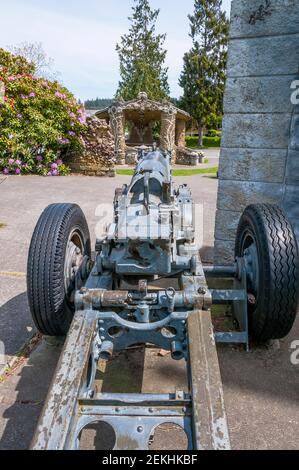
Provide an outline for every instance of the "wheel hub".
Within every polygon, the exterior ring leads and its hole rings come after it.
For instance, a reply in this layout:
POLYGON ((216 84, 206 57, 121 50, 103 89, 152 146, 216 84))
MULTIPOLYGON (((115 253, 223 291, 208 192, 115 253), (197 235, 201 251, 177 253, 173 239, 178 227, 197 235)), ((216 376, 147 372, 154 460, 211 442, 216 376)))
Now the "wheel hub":
POLYGON ((83 246, 82 239, 79 233, 75 231, 70 235, 67 246, 66 251, 64 272, 65 286, 66 293, 69 300, 73 303, 74 299, 74 293, 76 289, 76 282, 75 282, 77 274, 82 264, 83 260, 83 246))
POLYGON ((259 279, 259 265, 257 248, 255 243, 253 242, 249 247, 244 250, 244 258, 247 276, 249 291, 252 295, 253 293, 256 298, 258 293, 259 279))

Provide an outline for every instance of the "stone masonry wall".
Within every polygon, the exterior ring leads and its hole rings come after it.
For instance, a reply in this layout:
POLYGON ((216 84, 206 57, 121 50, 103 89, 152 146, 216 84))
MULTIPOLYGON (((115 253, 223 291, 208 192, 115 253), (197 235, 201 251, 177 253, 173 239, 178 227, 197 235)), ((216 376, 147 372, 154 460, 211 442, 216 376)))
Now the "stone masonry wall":
POLYGON ((83 150, 78 152, 72 152, 65 158, 65 162, 71 169, 75 173, 81 173, 90 176, 115 176, 114 166, 115 164, 114 139, 110 127, 105 120, 101 120, 94 116, 87 118, 88 131, 82 136, 83 150))
POLYGON ((218 199, 215 238, 215 263, 230 263, 234 257, 235 234, 241 213, 248 204, 260 202, 276 203, 284 208, 293 224, 299 239, 299 107, 292 104, 291 97, 295 90, 291 88, 294 81, 299 79, 299 0, 232 0, 231 27, 228 64, 228 76, 225 95, 223 133, 220 161, 218 199))

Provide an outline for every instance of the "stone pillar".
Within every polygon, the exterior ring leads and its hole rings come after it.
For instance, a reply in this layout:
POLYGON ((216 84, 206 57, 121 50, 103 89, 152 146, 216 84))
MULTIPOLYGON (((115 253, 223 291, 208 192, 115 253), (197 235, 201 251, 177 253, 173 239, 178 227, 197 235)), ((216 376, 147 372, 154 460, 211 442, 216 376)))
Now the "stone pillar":
POLYGON ((224 103, 224 115, 222 145, 220 159, 218 201, 216 220, 215 245, 215 263, 232 263, 234 256, 235 235, 240 216, 246 206, 252 203, 277 203, 285 209, 299 237, 299 107, 292 104, 291 96, 294 92, 294 81, 299 79, 299 37, 298 33, 299 15, 298 2, 293 0, 233 0, 228 65, 228 75, 224 103))
POLYGON ((175 139, 176 117, 176 112, 174 108, 170 108, 161 112, 161 129, 160 146, 161 150, 168 151, 174 151, 175 147, 175 139))
POLYGON ((186 147, 186 121, 182 119, 178 119, 176 123, 176 145, 179 147, 186 147))
POLYGON ((125 129, 125 117, 123 111, 119 109, 113 107, 110 111, 110 122, 111 128, 113 132, 115 143, 115 156, 116 164, 121 165, 125 165, 126 152, 125 129))

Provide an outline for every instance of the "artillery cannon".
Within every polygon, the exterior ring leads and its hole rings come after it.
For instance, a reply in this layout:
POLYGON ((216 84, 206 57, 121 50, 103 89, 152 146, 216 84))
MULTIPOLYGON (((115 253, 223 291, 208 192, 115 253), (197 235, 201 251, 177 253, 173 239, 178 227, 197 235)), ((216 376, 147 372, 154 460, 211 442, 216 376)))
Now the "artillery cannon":
POLYGON ((297 306, 297 244, 292 228, 280 209, 276 206, 258 205, 249 206, 241 217, 236 240, 236 262, 231 266, 203 266, 195 240, 194 205, 190 189, 185 185, 175 189, 171 175, 171 154, 155 149, 147 154, 142 150, 131 184, 116 190, 113 219, 104 236, 96 241, 96 257, 92 259, 88 227, 81 209, 74 204, 53 204, 46 209, 37 224, 31 243, 28 262, 28 294, 31 312, 37 328, 45 335, 56 336, 67 335, 63 351, 32 444, 32 449, 78 449, 83 429, 96 422, 103 421, 113 427, 115 434, 115 449, 147 449, 155 428, 162 423, 174 423, 185 430, 189 449, 230 449, 230 443, 215 341, 227 343, 244 343, 248 349, 250 335, 254 340, 263 341, 286 336, 293 325, 297 306), (178 391, 174 394, 127 394, 101 393, 96 389, 95 380, 98 361, 110 359, 115 351, 120 351, 137 344, 151 344, 171 352, 173 360, 187 360, 189 393, 178 391), (232 303, 238 331, 214 333, 210 310, 212 303, 232 303), (208 289, 207 278, 233 279, 233 289, 208 289), (169 283, 168 287, 159 287, 160 278, 169 283))

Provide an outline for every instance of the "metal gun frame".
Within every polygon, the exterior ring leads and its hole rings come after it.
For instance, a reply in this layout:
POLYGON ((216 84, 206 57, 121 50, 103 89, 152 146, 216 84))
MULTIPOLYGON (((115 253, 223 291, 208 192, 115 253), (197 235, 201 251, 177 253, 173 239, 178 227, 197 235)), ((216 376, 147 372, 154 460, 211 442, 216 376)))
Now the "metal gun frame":
POLYGON ((113 226, 108 229, 106 239, 97 241, 97 256, 94 263, 84 260, 80 273, 80 284, 75 295, 75 313, 32 444, 32 449, 79 449, 81 431, 93 422, 103 421, 111 425, 115 433, 115 450, 147 449, 155 428, 164 423, 173 423, 184 429, 188 440, 188 449, 207 450, 225 450, 231 448, 225 410, 222 385, 215 342, 231 342, 248 344, 246 271, 243 259, 238 259, 233 267, 203 267, 199 254, 199 249, 193 244, 192 209, 191 193, 183 186, 176 194, 172 187, 170 168, 170 155, 156 151, 146 155, 142 154, 131 185, 118 192, 118 199, 115 203, 115 218, 113 226), (98 393, 95 382, 98 360, 109 360, 115 351, 121 351, 133 345, 148 343, 171 352, 172 360, 185 360, 187 364, 189 389, 188 394, 178 390, 175 394, 126 394, 98 393), (134 206, 134 215, 150 216, 152 208, 156 209, 157 187, 162 189, 159 205, 170 206, 170 231, 174 230, 173 213, 178 210, 178 205, 183 204, 183 232, 173 241, 179 244, 177 252, 173 255, 173 246, 167 245, 168 233, 158 241, 141 236, 142 250, 132 251, 132 241, 120 238, 119 226, 123 209, 134 206), (233 302, 235 315, 241 331, 229 333, 214 333, 210 309, 212 304, 233 302), (151 285, 152 275, 163 274, 170 279, 176 278, 179 288, 153 289, 151 285), (232 278, 236 287, 231 290, 209 290, 207 278, 232 278), (138 277, 138 285, 120 288, 120 281, 127 275, 138 277), (145 251, 150 253, 148 263, 144 263, 145 251), (140 211, 140 193, 143 197, 140 211))

